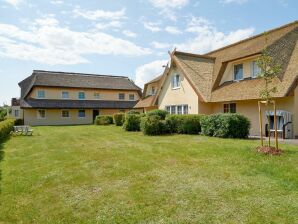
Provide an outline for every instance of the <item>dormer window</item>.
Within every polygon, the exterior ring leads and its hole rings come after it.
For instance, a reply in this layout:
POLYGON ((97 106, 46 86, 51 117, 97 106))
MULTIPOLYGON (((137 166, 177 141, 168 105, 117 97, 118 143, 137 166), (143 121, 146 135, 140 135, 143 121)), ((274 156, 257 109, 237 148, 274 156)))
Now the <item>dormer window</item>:
POLYGON ((151 95, 155 95, 155 90, 156 92, 155 87, 156 86, 152 86, 151 89, 151 95))
POLYGON ((45 91, 43 90, 38 90, 37 93, 37 98, 45 98, 45 91))
POLYGON ((234 65, 234 80, 242 80, 243 78, 243 64, 236 64, 238 65, 234 65))
POLYGON ((181 84, 180 75, 178 74, 174 74, 172 81, 172 89, 176 89, 180 88, 180 82, 181 84))
POLYGON ((259 74, 261 72, 260 67, 257 65, 257 61, 253 61, 252 64, 252 72, 251 76, 252 78, 256 78, 259 74))

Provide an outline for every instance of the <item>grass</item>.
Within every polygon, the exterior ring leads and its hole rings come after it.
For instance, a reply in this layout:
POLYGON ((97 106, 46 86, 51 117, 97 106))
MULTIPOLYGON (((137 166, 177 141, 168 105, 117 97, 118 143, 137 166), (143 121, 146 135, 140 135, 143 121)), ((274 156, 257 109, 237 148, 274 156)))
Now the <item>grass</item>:
POLYGON ((152 137, 144 136, 140 133, 124 132, 120 127, 110 126, 68 126, 64 127, 35 127, 35 135, 31 137, 21 136, 13 137, 1 146, 5 156, 0 165, 2 176, 0 183, 0 222, 7 223, 298 223, 298 148, 290 145, 281 145, 285 152, 281 157, 266 156, 256 153, 254 148, 258 145, 258 141, 209 138, 195 135, 179 135, 152 137))

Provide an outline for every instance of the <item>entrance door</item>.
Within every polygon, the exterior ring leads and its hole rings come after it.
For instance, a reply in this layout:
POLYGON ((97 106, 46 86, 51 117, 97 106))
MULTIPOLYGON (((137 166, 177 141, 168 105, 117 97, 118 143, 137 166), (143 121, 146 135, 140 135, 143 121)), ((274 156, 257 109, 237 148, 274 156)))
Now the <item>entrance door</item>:
POLYGON ((99 110, 93 110, 93 122, 95 120, 96 116, 100 115, 99 114, 99 110))

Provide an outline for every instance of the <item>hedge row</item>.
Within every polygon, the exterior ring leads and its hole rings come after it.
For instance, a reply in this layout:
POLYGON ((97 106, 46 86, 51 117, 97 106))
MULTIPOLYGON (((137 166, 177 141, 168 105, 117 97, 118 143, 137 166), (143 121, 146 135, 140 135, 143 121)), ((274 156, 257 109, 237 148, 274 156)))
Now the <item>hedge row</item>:
POLYGON ((1 122, 0 123, 0 143, 6 139, 9 135, 12 130, 13 132, 13 127, 15 124, 15 120, 13 119, 7 119, 1 122))
POLYGON ((140 131, 140 127, 141 117, 144 115, 138 114, 126 114, 125 116, 125 120, 123 125, 123 129, 127 131, 140 131))
POLYGON ((115 125, 118 126, 122 126, 125 120, 125 114, 123 113, 117 113, 113 115, 115 125))
POLYGON ((166 122, 168 126, 169 130, 170 133, 189 134, 198 134, 201 132, 201 128, 200 121, 203 115, 194 115, 189 114, 185 115, 168 115, 166 118, 166 122))
POLYGON ((250 121, 245 116, 238 114, 233 113, 229 113, 221 114, 223 113, 219 114, 215 114, 207 116, 205 116, 201 119, 201 123, 202 133, 204 135, 216 137, 229 138, 247 138, 249 134, 250 125, 250 121))

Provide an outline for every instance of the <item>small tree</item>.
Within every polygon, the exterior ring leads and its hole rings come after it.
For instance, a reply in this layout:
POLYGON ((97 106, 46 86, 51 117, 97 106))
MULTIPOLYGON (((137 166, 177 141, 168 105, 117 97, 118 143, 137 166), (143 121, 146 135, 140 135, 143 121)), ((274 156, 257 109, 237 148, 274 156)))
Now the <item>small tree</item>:
MULTIPOLYGON (((262 55, 258 58, 257 63, 258 66, 260 70, 258 74, 258 77, 262 78, 264 81, 264 85, 260 92, 260 96, 265 103, 266 109, 270 109, 269 105, 273 103, 275 107, 275 103, 272 99, 272 94, 276 93, 277 89, 276 86, 272 86, 271 83, 272 83, 274 78, 276 78, 281 70, 281 69, 280 65, 277 65, 273 59, 269 54, 267 49, 265 47, 265 49, 262 53, 262 55)), ((271 137, 270 128, 271 124, 270 123, 270 117, 268 117, 269 137, 269 147, 270 145, 270 135, 271 137)), ((260 129, 262 129, 262 121, 261 117, 260 118, 260 129)), ((274 115, 275 127, 276 125, 276 114, 274 114, 274 115)), ((277 140, 277 136, 275 136, 276 138, 276 146, 278 145, 277 140)), ((259 107, 260 112, 260 116, 261 116, 261 112, 261 111, 259 107)), ((263 143, 263 141, 261 138, 261 143, 263 143)), ((259 106, 260 107, 260 103, 259 106)))

